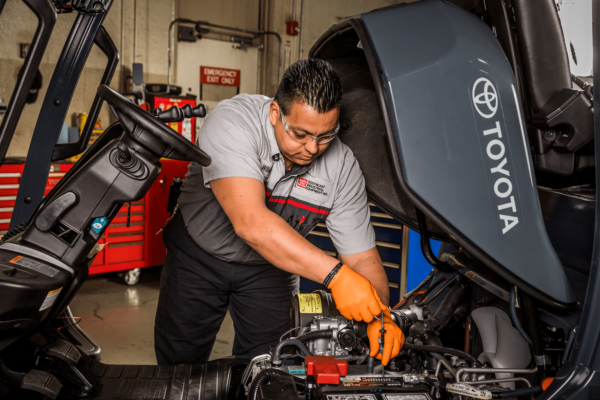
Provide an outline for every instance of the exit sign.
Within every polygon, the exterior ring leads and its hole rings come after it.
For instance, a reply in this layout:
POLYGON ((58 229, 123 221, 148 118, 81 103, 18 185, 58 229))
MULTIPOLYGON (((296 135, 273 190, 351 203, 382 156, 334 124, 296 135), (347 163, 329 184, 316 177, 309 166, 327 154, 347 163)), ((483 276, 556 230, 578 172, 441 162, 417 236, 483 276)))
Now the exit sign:
POLYGON ((240 70, 219 68, 216 67, 200 66, 200 84, 209 84, 231 86, 240 87, 240 70))

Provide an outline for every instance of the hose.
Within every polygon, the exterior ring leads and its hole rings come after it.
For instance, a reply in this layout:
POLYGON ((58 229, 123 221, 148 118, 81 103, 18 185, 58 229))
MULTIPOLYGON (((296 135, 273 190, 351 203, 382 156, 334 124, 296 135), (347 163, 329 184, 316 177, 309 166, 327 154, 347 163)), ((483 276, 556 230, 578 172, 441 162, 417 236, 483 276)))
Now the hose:
POLYGON ((2 376, 6 377, 9 381, 13 383, 20 384, 23 380, 25 376, 25 373, 16 372, 9 369, 4 363, 3 359, 1 357, 0 360, 0 376, 2 376))
POLYGON ((512 320, 515 327, 519 332, 527 343, 532 347, 532 341, 531 339, 524 330, 521 325, 519 319, 517 315, 516 306, 516 294, 515 287, 511 285, 510 304, 510 311, 512 320))
POLYGON ((248 394, 248 400, 256 400, 261 385, 268 382, 272 376, 292 377, 295 383, 304 385, 305 382, 296 377, 285 372, 280 370, 274 369, 265 369, 258 373, 254 380, 252 382, 248 394))
POLYGON ((333 357, 337 360, 356 361, 358 365, 359 364, 362 364, 369 355, 370 354, 366 353, 362 355, 353 355, 335 356, 333 357))
POLYGON ((479 361, 471 355, 462 351, 450 348, 428 345, 418 345, 404 342, 403 349, 409 350, 424 351, 428 352, 445 353, 451 354, 470 361, 472 365, 479 364, 479 361))
POLYGON ((331 339, 333 336, 333 331, 330 329, 326 330, 321 330, 307 333, 294 339, 301 341, 302 343, 306 343, 306 342, 318 339, 331 339))
POLYGON ((417 351, 413 350, 409 350, 408 353, 409 358, 410 356, 411 370, 414 370, 419 371, 421 367, 421 360, 417 351))
MULTIPOLYGON (((456 275, 456 276, 449 280, 434 294, 424 302, 414 304, 419 307, 423 307, 428 305, 434 301, 443 291, 455 282, 462 276, 460 275, 456 275)), ((426 296, 431 293, 424 293, 425 298, 426 296)), ((443 280, 438 280, 438 282, 442 281, 443 280)), ((436 286, 437 282, 433 285, 436 286)), ((429 292, 431 289, 430 287, 429 292)))
POLYGON ((540 385, 531 387, 513 390, 512 391, 496 392, 492 393, 492 399, 513 398, 535 394, 541 393, 543 391, 540 385))
POLYGON ((309 356, 313 355, 307 347, 300 340, 294 339, 288 339, 277 344, 277 345, 273 351, 273 355, 272 364, 275 365, 281 365, 283 361, 279 358, 283 348, 289 346, 294 346, 304 353, 309 356))
POLYGON ((370 373, 368 374, 374 373, 374 363, 375 359, 376 358, 368 356, 367 369, 367 373, 370 373))
POLYGON ((445 326, 452 317, 455 311, 467 291, 462 285, 454 285, 448 292, 445 298, 432 316, 423 321, 430 330, 435 330, 444 326, 445 326))
POLYGON ((446 367, 452 375, 456 378, 456 372, 452 367, 448 361, 444 356, 440 354, 435 352, 431 352, 431 353, 438 361, 440 363, 446 367))

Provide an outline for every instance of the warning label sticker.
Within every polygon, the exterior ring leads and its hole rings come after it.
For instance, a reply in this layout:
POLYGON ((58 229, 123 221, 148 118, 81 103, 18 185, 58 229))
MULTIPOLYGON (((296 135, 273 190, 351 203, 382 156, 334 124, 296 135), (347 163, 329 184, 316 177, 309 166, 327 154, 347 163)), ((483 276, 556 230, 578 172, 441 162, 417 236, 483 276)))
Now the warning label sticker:
POLYGON ((304 313, 315 314, 322 313, 322 305, 320 295, 315 293, 309 294, 298 294, 299 299, 299 303, 300 313, 304 313))
POLYGON ((429 400, 428 396, 424 394, 383 394, 382 397, 385 400, 429 400))
POLYGON ((53 277, 59 273, 59 270, 37 261, 19 255, 8 262, 33 270, 46 276, 53 277))
POLYGON ((335 394, 331 395, 327 395, 327 400, 376 400, 376 397, 372 394, 335 394))
POLYGON ((44 301, 41 306, 39 311, 42 311, 52 306, 59 294, 62 289, 62 287, 55 290, 49 291, 44 301))

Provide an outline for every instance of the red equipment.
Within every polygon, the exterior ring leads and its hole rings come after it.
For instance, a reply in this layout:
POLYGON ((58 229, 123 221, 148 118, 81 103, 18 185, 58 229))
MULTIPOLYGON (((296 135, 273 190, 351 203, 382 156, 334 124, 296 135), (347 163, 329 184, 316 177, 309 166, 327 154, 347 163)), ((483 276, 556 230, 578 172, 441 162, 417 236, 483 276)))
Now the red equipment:
POLYGON ((348 362, 345 360, 337 360, 331 356, 307 356, 305 359, 307 370, 306 374, 309 375, 315 376, 317 384, 339 384, 340 378, 346 376, 348 373, 348 362))

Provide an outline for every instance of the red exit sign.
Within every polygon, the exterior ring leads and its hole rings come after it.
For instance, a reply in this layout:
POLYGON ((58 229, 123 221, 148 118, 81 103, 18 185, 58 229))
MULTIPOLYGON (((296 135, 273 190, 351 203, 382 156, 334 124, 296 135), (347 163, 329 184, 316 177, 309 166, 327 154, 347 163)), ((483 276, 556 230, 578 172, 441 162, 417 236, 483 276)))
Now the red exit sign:
POLYGON ((211 84, 220 85, 233 86, 240 87, 240 70, 219 68, 214 67, 200 66, 200 72, 201 84, 211 84))

